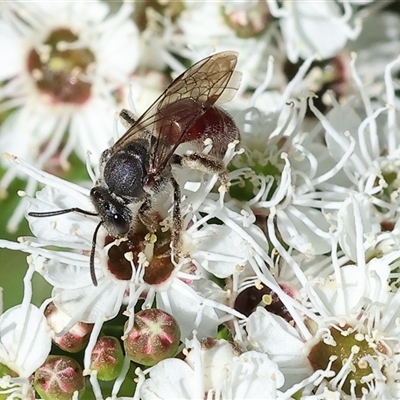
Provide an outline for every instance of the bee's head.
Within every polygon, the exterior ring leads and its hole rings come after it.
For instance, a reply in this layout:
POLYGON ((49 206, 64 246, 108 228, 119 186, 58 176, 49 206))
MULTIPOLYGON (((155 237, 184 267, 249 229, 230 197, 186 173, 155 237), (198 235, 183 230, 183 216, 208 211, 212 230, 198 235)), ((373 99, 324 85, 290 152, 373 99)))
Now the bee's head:
POLYGON ((129 232, 132 222, 132 213, 131 211, 122 200, 117 199, 116 197, 111 195, 107 189, 101 186, 96 186, 91 189, 90 196, 95 207, 103 222, 104 226, 110 235, 116 238, 123 237, 129 232))

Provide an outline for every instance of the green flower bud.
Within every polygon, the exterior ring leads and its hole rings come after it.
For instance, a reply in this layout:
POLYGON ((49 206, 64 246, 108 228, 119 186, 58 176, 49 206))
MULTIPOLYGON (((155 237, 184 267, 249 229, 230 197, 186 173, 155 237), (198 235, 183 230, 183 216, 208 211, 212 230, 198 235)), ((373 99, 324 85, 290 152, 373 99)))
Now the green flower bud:
POLYGON ((135 315, 133 328, 127 333, 124 342, 124 346, 127 356, 133 361, 142 365, 151 366, 164 359, 175 356, 177 352, 180 340, 180 330, 179 326, 174 318, 166 312, 156 309, 149 309, 141 311, 135 315))
POLYGON ((42 399, 47 400, 70 400, 75 392, 83 392, 85 387, 84 379, 80 365, 72 358, 64 356, 49 356, 43 365, 35 372, 34 381, 34 387, 42 399))
POLYGON ((120 344, 117 338, 109 336, 105 336, 100 338, 99 338, 91 354, 91 369, 96 370, 98 379, 104 381, 109 381, 117 378, 122 368, 124 360, 124 355, 120 344))

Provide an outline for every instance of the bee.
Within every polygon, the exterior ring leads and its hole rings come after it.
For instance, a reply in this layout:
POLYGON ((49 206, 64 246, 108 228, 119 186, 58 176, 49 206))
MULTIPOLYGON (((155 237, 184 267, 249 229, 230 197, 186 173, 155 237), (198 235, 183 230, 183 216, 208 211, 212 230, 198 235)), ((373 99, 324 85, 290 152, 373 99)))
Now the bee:
POLYGON ((120 120, 127 129, 121 138, 110 148, 105 150, 100 157, 100 172, 99 177, 89 194, 96 212, 87 211, 76 207, 56 211, 27 213, 34 217, 49 217, 74 212, 101 218, 94 232, 90 260, 90 271, 93 284, 97 286, 94 264, 97 234, 102 225, 113 238, 125 238, 133 231, 138 219, 151 232, 156 232, 158 224, 152 208, 153 198, 170 184, 173 190, 172 226, 171 231, 171 246, 176 255, 180 252, 182 227, 180 206, 181 196, 180 188, 172 173, 172 165, 191 168, 218 175, 221 185, 227 187, 229 183, 226 168, 222 160, 229 143, 239 139, 239 132, 231 116, 217 105, 231 100, 240 85, 241 73, 235 70, 237 59, 237 52, 225 51, 207 57, 193 65, 174 80, 151 106, 136 120, 131 112, 124 109, 119 114, 120 120), (200 149, 206 139, 211 139, 213 145, 209 155, 197 151, 180 155, 176 154, 177 146, 188 141, 200 149))

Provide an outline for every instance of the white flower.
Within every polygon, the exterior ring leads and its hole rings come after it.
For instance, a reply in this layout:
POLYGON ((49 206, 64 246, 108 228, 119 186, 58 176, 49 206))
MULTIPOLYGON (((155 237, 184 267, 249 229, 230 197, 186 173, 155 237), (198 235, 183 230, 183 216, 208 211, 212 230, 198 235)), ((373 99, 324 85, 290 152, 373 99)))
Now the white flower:
MULTIPOLYGON (((0 78, 3 82, 0 92, 1 111, 15 109, 3 122, 0 131, 0 148, 23 158, 41 168, 49 167, 50 160, 58 153, 58 163, 63 168, 68 168, 68 158, 72 151, 76 152, 82 160, 86 160, 88 149, 92 152, 96 161, 106 147, 113 133, 113 116, 120 107, 118 95, 127 83, 138 62, 138 30, 129 18, 133 7, 124 2, 116 14, 110 16, 108 6, 103 2, 69 2, 59 1, 49 7, 39 2, 14 3, 4 8, 0 22, 0 29, 3 39, 0 44, 0 52, 7 61, 0 69, 0 78)), ((4 192, 16 174, 16 170, 9 170, 0 182, 0 188, 4 192)), ((21 217, 21 211, 9 224, 13 229, 21 217)), ((31 181, 26 190, 32 195, 36 186, 31 181)))
POLYGON ((171 359, 162 361, 145 373, 149 373, 150 377, 143 381, 143 375, 139 387, 140 395, 143 400, 158 398, 163 399, 193 399, 212 398, 220 400, 237 399, 272 399, 277 398, 284 379, 276 365, 263 354, 252 351, 246 352, 242 354, 229 343, 223 340, 218 341, 211 339, 202 343, 201 347, 195 337, 189 346, 190 350, 185 360, 171 359))
POLYGON ((372 245, 371 241, 375 238, 375 235, 379 233, 381 229, 378 219, 373 215, 369 199, 361 194, 357 193, 355 194, 351 194, 342 204, 337 214, 337 234, 339 243, 344 253, 352 260, 356 262, 360 256, 357 252, 363 244, 356 241, 360 239, 359 233, 362 229, 364 233, 364 245, 366 248, 372 245))
POLYGON ((265 353, 273 360, 276 360, 280 369, 285 377, 285 384, 283 388, 289 388, 312 374, 312 369, 306 358, 304 351, 305 343, 295 328, 281 318, 259 307, 249 318, 247 325, 247 329, 250 343, 255 350, 265 353))
POLYGON ((342 398, 359 398, 364 393, 369 393, 370 398, 383 398, 394 399, 399 397, 398 367, 400 334, 397 322, 400 314, 398 304, 400 293, 397 286, 390 282, 396 279, 400 256, 398 240, 390 240, 386 233, 380 240, 370 236, 371 222, 363 216, 365 204, 355 196, 343 205, 344 210, 339 212, 339 230, 332 237, 332 254, 325 257, 331 264, 325 264, 325 268, 314 275, 302 271, 299 264, 283 250, 281 254, 285 260, 289 260, 302 286, 301 291, 303 295, 301 304, 290 297, 280 299, 293 308, 291 324, 281 317, 268 312, 260 307, 249 318, 246 327, 251 348, 265 353, 277 363, 285 378, 286 395, 292 395, 299 390, 303 390, 303 394, 322 394, 327 389, 341 393, 342 398), (337 251, 337 240, 344 244, 345 252, 337 251), (345 209, 353 217, 345 216, 345 209))
POLYGON ((317 52, 324 59, 334 57, 346 44, 348 39, 355 39, 360 32, 360 23, 353 28, 349 23, 352 13, 350 5, 346 2, 341 3, 344 7, 344 14, 342 15, 339 5, 332 1, 328 2, 300 1, 282 1, 283 7, 279 8, 276 0, 266 0, 271 13, 274 17, 279 18, 281 30, 285 45, 288 58, 292 63, 296 63, 300 57, 305 59, 317 52))
POLYGON ((187 58, 193 62, 200 59, 211 51, 233 50, 239 52, 238 68, 243 74, 240 90, 242 93, 248 86, 256 87, 262 82, 269 55, 276 50, 273 46, 272 36, 267 30, 269 18, 267 7, 261 1, 257 6, 261 8, 254 13, 260 20, 260 31, 245 37, 241 37, 240 26, 235 27, 235 20, 247 17, 238 15, 246 12, 241 4, 236 2, 217 2, 210 0, 199 2, 184 1, 185 8, 179 16, 176 22, 167 32, 168 41, 164 45, 173 53, 177 53, 187 58))
MULTIPOLYGON (((226 278, 238 274, 244 266, 254 259, 254 251, 259 252, 264 256, 268 257, 267 254, 268 243, 261 229, 254 224, 249 225, 249 217, 227 207, 219 209, 216 213, 217 217, 222 223, 222 225, 205 225, 200 231, 198 227, 203 220, 199 220, 195 225, 188 228, 187 232, 191 234, 190 248, 189 253, 195 265, 200 266, 212 274, 220 278, 226 278)), ((216 207, 212 201, 206 200, 199 207, 199 213, 203 212, 210 215, 216 207)))
MULTIPOLYGON (((217 301, 206 299, 201 292, 196 291, 196 287, 202 287, 202 280, 209 278, 196 272, 194 265, 201 265, 203 259, 196 251, 196 231, 224 207, 220 200, 208 202, 205 210, 201 205, 217 179, 213 177, 194 192, 183 190, 188 195, 182 204, 183 218, 186 222, 183 247, 190 257, 177 265, 171 262, 169 231, 157 233, 159 238, 148 237, 145 232, 139 230, 126 240, 116 240, 108 235, 104 228, 99 226, 99 217, 73 212, 49 218, 27 217, 34 237, 22 238, 19 244, 0 240, 0 246, 21 250, 32 254, 31 263, 42 276, 54 287, 52 297, 55 304, 71 318, 68 328, 78 321, 94 323, 111 319, 117 315, 121 306, 127 303, 128 310, 132 311, 140 297, 146 298, 143 307, 150 307, 155 299, 158 307, 174 315, 180 326, 184 338, 196 327, 201 337, 215 335, 220 321, 220 316, 230 312, 240 317, 238 313, 217 301), (89 271, 92 240, 96 240, 94 267, 98 286, 94 286, 89 271), (199 221, 200 212, 206 212, 207 216, 199 221), (191 228, 196 219, 198 228, 191 228), (56 246, 60 249, 52 250, 49 246, 56 246)), ((16 157, 11 157, 11 161, 19 170, 46 185, 30 202, 29 212, 41 212, 72 208, 76 207, 93 213, 93 207, 89 195, 89 190, 38 170, 16 157)), ((172 202, 162 196, 154 205, 162 218, 167 217, 172 202)), ((236 266, 236 260, 223 253, 214 253, 217 258, 226 260, 236 266)), ((216 286, 216 298, 221 299, 220 289, 216 286)), ((232 158, 234 151, 232 147, 228 152, 232 158)), ((131 311, 131 324, 134 315, 131 311)), ((210 286, 205 285, 208 291, 210 286)))
MULTIPOLYGON (((71 318, 60 334, 67 332, 78 321, 94 323, 93 333, 85 352, 84 365, 86 372, 90 373, 90 355, 103 322, 114 318, 124 306, 130 318, 124 331, 129 332, 133 324, 136 307, 139 299, 145 299, 141 308, 157 307, 173 315, 180 327, 182 339, 189 336, 194 328, 200 337, 214 337, 220 325, 234 316, 241 321, 243 315, 226 305, 228 295, 195 265, 201 266, 205 259, 196 250, 196 231, 209 226, 207 222, 223 210, 222 194, 209 194, 218 177, 212 176, 208 181, 196 182, 196 173, 190 178, 190 170, 184 174, 176 174, 185 198, 181 205, 184 223, 183 249, 187 257, 177 264, 171 260, 170 243, 171 239, 169 231, 164 229, 168 224, 168 215, 172 205, 167 192, 161 195, 153 204, 161 218, 166 218, 156 236, 150 235, 143 229, 134 232, 125 240, 114 240, 99 223, 99 217, 81 212, 70 212, 48 218, 27 216, 34 237, 20 238, 20 244, 0 240, 0 246, 30 253, 29 264, 53 286, 52 300, 58 308, 71 318), (97 282, 95 287, 89 271, 93 240, 97 243, 94 250, 94 272, 97 282), (184 182, 194 185, 195 191, 184 188, 184 182), (208 194, 216 200, 207 199, 208 194)), ((45 185, 30 202, 27 212, 42 212, 73 208, 78 205, 81 210, 92 212, 93 208, 89 195, 89 190, 63 180, 33 167, 16 157, 9 156, 11 162, 22 172, 45 185)), ((237 260, 224 253, 215 252, 216 259, 231 263, 231 271, 237 260)), ((234 146, 229 146, 225 159, 227 163, 235 153, 234 146)), ((98 386, 95 374, 91 374, 92 385, 98 386)), ((222 221, 229 220, 229 215, 222 215, 222 221)))
MULTIPOLYGON (((250 109, 244 119, 237 118, 238 125, 243 131, 241 143, 246 152, 232 161, 232 165, 237 168, 232 182, 231 195, 242 201, 245 212, 253 212, 257 218, 264 218, 264 226, 274 231, 277 226, 280 235, 285 242, 299 251, 310 255, 327 253, 330 249, 329 224, 322 211, 324 204, 318 210, 314 202, 324 196, 316 191, 316 184, 335 173, 338 166, 333 166, 327 170, 319 169, 315 157, 307 148, 305 144, 309 138, 301 131, 307 101, 303 99, 298 107, 292 104, 274 113, 265 114, 257 108, 250 109)), ((268 231, 269 239, 273 240, 275 233, 268 231)), ((329 203, 334 204, 334 195, 329 203)))
POLYGON ((382 84, 382 73, 387 65, 398 56, 398 50, 400 43, 400 17, 397 13, 385 12, 373 12, 373 7, 363 22, 363 28, 362 32, 354 42, 349 43, 349 50, 357 54, 357 70, 361 80, 364 84, 364 89, 370 97, 374 97, 378 99, 381 97, 385 88, 382 84))
POLYGON ((34 398, 34 391, 32 387, 31 376, 44 362, 49 354, 51 347, 51 339, 43 310, 29 303, 32 290, 30 286, 30 280, 33 273, 33 269, 29 269, 25 278, 25 296, 23 302, 19 305, 9 309, 0 316, 0 362, 3 372, 7 372, 3 368, 7 368, 9 372, 0 377, 0 396, 25 399, 34 398))
POLYGON ((382 224, 393 224, 397 221, 400 209, 399 198, 400 189, 399 180, 399 168, 400 164, 399 149, 400 138, 397 124, 398 112, 395 107, 396 102, 392 77, 392 70, 400 63, 397 59, 386 66, 384 79, 387 105, 378 107, 374 106, 356 71, 355 66, 356 57, 354 55, 351 65, 352 75, 361 99, 361 104, 357 109, 350 103, 342 106, 334 101, 332 110, 325 116, 317 110, 310 98, 310 108, 319 120, 325 136, 326 148, 332 161, 343 164, 340 173, 332 179, 317 183, 318 189, 325 192, 326 197, 330 193, 343 201, 351 191, 358 191, 368 197, 373 208, 372 215, 378 217, 382 224))
POLYGON ((219 278, 225 278, 234 274, 237 267, 246 263, 248 255, 247 247, 242 237, 230 228, 223 225, 208 225, 203 229, 193 232, 192 238, 193 242, 193 250, 191 254, 193 261, 199 264, 208 271, 219 278), (233 254, 232 249, 236 249, 233 254))

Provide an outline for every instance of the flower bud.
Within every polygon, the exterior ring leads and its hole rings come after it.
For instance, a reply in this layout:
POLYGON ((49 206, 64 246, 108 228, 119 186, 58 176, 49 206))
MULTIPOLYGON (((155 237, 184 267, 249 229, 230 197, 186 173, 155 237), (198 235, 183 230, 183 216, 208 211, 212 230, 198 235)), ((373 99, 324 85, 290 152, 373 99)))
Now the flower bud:
POLYGON ((180 329, 175 319, 167 313, 158 309, 149 309, 141 311, 135 315, 133 328, 127 333, 124 342, 124 346, 127 356, 133 361, 143 365, 150 366, 154 365, 158 362, 166 358, 175 356, 177 352, 180 340, 180 329))
MULTIPOLYGON (((78 322, 66 333, 62 336, 57 336, 53 333, 52 338, 53 342, 60 348, 65 351, 71 353, 75 353, 80 351, 86 347, 93 328, 93 324, 78 322)), ((70 317, 58 308, 57 308, 52 301, 47 307, 44 313, 48 324, 55 333, 59 332, 67 325, 70 320, 70 317)))
POLYGON ((124 356, 121 346, 117 338, 110 336, 106 336, 99 338, 91 354, 91 369, 96 370, 98 379, 104 381, 109 381, 117 378, 123 366, 124 356))
POLYGON ((47 400, 51 400, 55 399, 60 400, 70 400, 75 391, 83 392, 85 385, 81 367, 74 359, 66 356, 49 356, 45 362, 40 368, 36 370, 34 378, 34 387, 42 399, 47 400))

